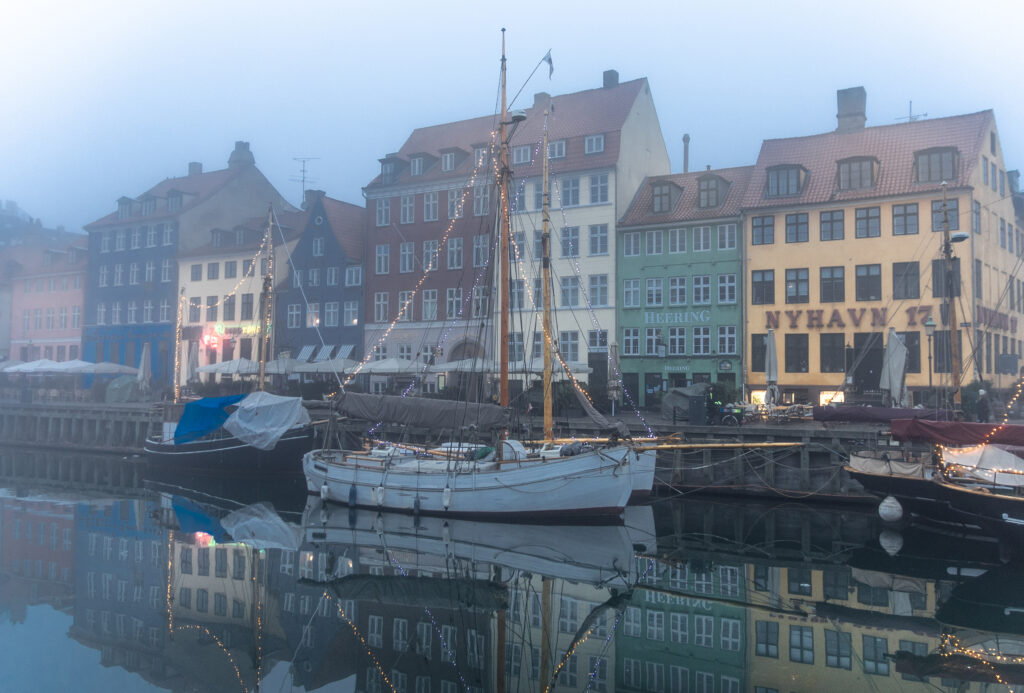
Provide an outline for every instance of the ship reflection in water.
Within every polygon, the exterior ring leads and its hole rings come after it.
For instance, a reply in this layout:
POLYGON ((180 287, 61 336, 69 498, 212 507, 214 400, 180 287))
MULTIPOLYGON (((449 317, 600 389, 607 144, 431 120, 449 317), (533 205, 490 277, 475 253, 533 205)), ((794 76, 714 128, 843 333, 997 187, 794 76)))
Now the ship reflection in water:
POLYGON ((999 690, 1024 683, 1024 589, 1014 548, 995 542, 883 528, 870 509, 677 497, 630 509, 622 525, 527 525, 453 520, 351 510, 297 494, 254 505, 251 498, 158 485, 120 494, 13 488, 0 493, 0 644, 7 656, 3 676, 7 690, 89 689, 80 683, 93 680, 96 690, 255 691, 697 691, 726 693, 843 690, 999 690))

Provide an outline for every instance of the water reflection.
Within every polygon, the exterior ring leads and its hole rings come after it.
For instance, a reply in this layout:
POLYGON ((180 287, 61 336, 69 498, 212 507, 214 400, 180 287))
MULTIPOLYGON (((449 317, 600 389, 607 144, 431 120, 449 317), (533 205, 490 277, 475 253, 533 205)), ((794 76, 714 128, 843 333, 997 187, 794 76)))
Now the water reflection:
MULTIPOLYGON (((0 644, 44 623, 32 609, 45 608, 67 615, 66 629, 48 633, 50 640, 99 653, 99 665, 130 673, 125 690, 247 691, 272 689, 390 691, 710 691, 933 690, 989 690, 1024 681, 1024 592, 1018 583, 1022 567, 1005 545, 905 528, 897 536, 879 524, 870 510, 684 498, 633 509, 619 526, 539 526, 447 520, 358 511, 295 495, 277 504, 252 507, 208 489, 191 492, 179 484, 110 497, 21 490, 0 495, 0 611, 0 644)), ((12 662, 14 680, 31 681, 33 668, 55 664, 40 653, 38 661, 12 662)))

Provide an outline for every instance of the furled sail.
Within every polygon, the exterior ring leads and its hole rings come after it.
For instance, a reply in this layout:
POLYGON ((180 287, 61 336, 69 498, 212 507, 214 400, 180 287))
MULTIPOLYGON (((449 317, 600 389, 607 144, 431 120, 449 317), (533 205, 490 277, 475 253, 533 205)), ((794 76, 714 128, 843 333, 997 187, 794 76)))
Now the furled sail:
POLYGON ((343 392, 338 396, 337 411, 351 417, 373 422, 384 421, 437 430, 459 428, 473 425, 482 430, 494 430, 508 428, 510 419, 509 410, 495 405, 420 398, 343 392))

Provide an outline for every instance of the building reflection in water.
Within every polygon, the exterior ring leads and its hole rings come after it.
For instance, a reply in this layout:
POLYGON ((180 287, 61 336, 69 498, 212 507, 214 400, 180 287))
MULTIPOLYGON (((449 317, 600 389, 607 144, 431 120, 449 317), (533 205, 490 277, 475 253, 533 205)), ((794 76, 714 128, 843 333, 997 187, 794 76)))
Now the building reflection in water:
POLYGON ((341 680, 361 691, 484 691, 511 690, 772 692, 840 689, 981 691, 991 684, 1023 682, 1024 593, 1017 585, 1020 567, 997 542, 935 535, 917 529, 885 530, 868 510, 685 499, 631 510, 623 526, 536 526, 435 519, 350 510, 311 499, 301 513, 249 511, 241 523, 237 504, 209 505, 207 499, 152 492, 136 498, 61 499, 58 495, 0 495, 0 607, 13 625, 23 621, 28 607, 45 604, 70 616, 65 636, 100 652, 100 663, 137 673, 140 690, 255 690, 272 669, 286 668, 291 685, 314 691, 341 680))

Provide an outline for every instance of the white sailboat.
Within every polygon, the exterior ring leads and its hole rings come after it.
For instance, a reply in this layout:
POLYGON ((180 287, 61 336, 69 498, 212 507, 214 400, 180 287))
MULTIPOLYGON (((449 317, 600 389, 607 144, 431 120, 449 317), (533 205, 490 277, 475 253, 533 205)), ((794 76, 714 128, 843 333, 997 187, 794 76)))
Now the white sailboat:
MULTIPOLYGON (((558 456, 516 454, 507 459, 504 453, 512 441, 502 440, 509 420, 509 293, 502 290, 498 344, 500 348, 499 406, 409 398, 341 393, 336 404, 339 413, 370 421, 386 421, 438 430, 474 426, 478 433, 491 432, 492 446, 459 446, 440 455, 423 454, 410 456, 405 450, 388 455, 330 449, 314 450, 304 455, 303 464, 309 491, 325 499, 357 506, 421 513, 499 517, 529 517, 577 515, 619 515, 632 496, 649 494, 654 480, 654 453, 616 442, 560 449, 558 456)), ((545 437, 553 439, 551 404, 551 332, 549 280, 550 236, 548 219, 547 160, 544 156, 544 307, 544 353, 545 437)), ((502 268, 509 268, 510 218, 508 199, 509 146, 505 128, 509 120, 505 94, 506 64, 503 45, 501 68, 502 106, 499 135, 501 144, 499 244, 502 268)), ((603 419, 586 400, 580 402, 593 418, 603 419)))

